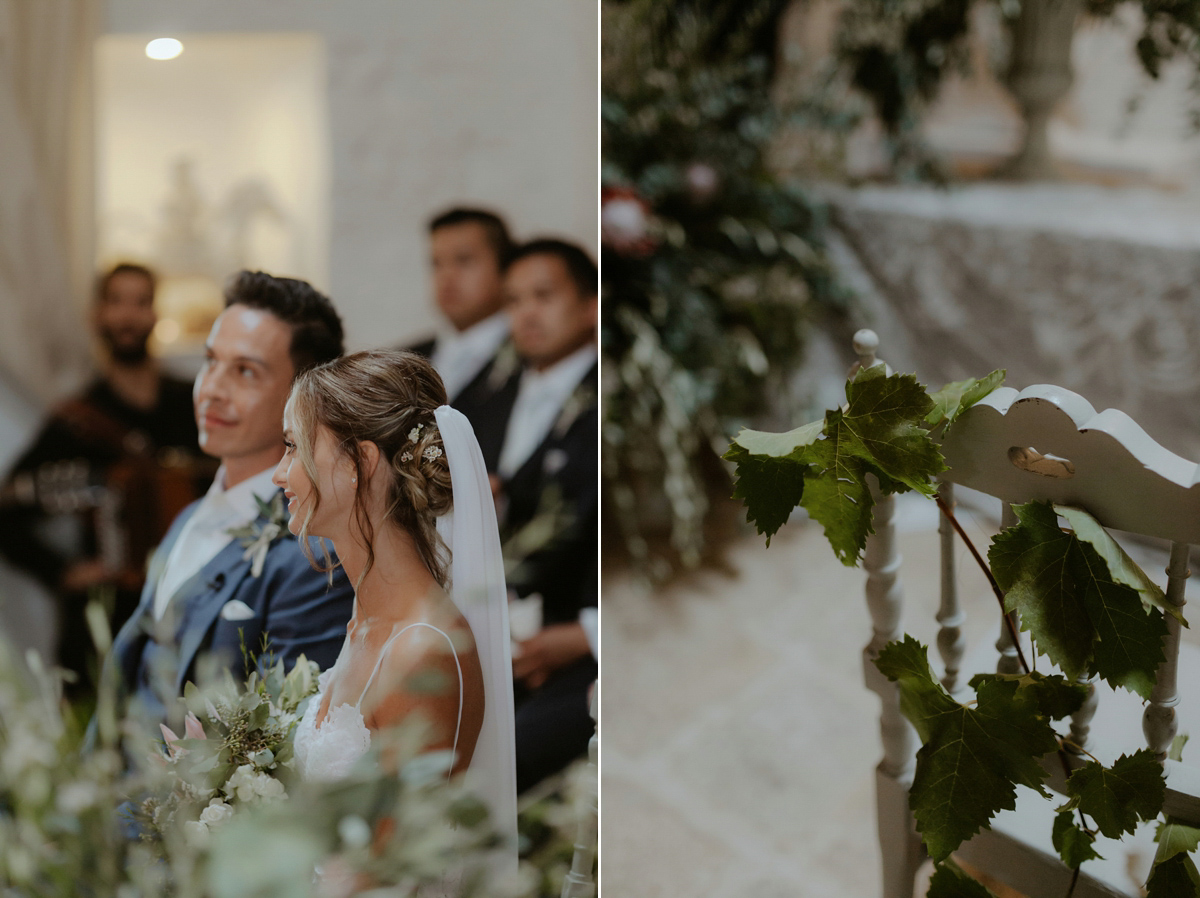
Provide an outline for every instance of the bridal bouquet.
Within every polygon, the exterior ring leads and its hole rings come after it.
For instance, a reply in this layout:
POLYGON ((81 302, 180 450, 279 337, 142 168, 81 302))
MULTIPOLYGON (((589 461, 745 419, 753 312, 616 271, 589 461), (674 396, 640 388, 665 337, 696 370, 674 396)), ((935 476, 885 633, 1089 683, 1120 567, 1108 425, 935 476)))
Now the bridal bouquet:
POLYGON ((170 790, 143 800, 139 816, 152 841, 161 841, 165 834, 180 827, 198 844, 204 844, 212 829, 228 821, 239 807, 285 798, 297 777, 292 769, 294 732, 307 703, 317 690, 318 665, 301 656, 290 672, 285 673, 282 659, 261 674, 253 672, 243 687, 238 687, 228 673, 215 687, 203 690, 189 683, 183 697, 188 710, 183 737, 162 724, 163 750, 155 760, 166 768, 170 790))

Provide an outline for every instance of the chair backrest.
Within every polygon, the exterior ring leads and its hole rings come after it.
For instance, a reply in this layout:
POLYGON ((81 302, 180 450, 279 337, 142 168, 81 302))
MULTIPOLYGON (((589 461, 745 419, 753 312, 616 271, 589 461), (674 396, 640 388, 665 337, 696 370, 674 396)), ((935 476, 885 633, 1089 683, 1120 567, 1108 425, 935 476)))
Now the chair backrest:
MULTIPOLYGON (((1200 466, 1170 452, 1151 439, 1127 414, 1111 409, 1098 413, 1083 397, 1059 387, 1040 385, 1020 390, 1001 387, 966 411, 947 429, 941 447, 948 469, 940 476, 939 501, 952 508, 956 484, 996 497, 1001 504, 1001 526, 1016 524, 1012 505, 1042 500, 1083 509, 1109 529, 1159 538, 1171 544, 1165 592, 1168 602, 1183 607, 1189 547, 1200 542, 1200 466)), ((921 861, 920 844, 901 796, 912 782, 915 736, 901 716, 895 686, 882 678, 870 663, 883 645, 899 636, 903 600, 892 518, 893 498, 876 494, 875 533, 868 541, 864 562, 874 635, 864 654, 866 684, 881 696, 884 755, 877 777, 879 829, 884 858, 885 898, 910 898, 917 864, 921 861)), ((941 565, 938 649, 945 666, 944 687, 952 694, 963 691, 964 619, 956 581, 956 537, 945 515, 940 521, 941 565)), ((1071 874, 1055 857, 1032 847, 1024 854, 992 832, 969 841, 958 854, 981 864, 997 859, 1010 868, 1018 862, 1029 864, 1029 872, 1009 877, 1009 883, 1032 895, 1043 886, 1049 894, 1063 895, 1071 874)), ((1180 624, 1169 615, 1165 657, 1142 721, 1146 744, 1163 758, 1175 735, 1180 624)), ((1200 770, 1166 760, 1168 791, 1165 812, 1200 821, 1200 770)), ((1088 701, 1071 719, 1072 741, 1086 746, 1096 702, 1094 684, 1088 701)), ((1017 651, 1007 626, 1000 626, 998 672, 1017 673, 1017 651)), ((875 334, 861 331, 854 340, 861 364, 874 365, 875 334)), ((1076 896, 1122 894, 1084 876, 1075 890, 1076 896)), ((1061 790, 1066 777, 1046 785, 1061 790)))

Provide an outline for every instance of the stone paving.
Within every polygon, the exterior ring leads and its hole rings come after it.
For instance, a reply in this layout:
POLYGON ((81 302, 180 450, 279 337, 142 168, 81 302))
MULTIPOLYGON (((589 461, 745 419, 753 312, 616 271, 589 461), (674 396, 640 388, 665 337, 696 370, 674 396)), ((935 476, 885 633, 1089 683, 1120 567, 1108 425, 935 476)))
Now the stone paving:
MULTIPOLYGON (((623 574, 606 574, 603 588, 602 893, 606 898, 875 898, 881 882, 874 819, 873 769, 880 756, 877 700, 862 684, 861 650, 870 635, 861 570, 843 567, 832 555, 819 526, 802 520, 787 525, 765 549, 762 538, 745 533, 728 548, 734 573, 697 573, 651 595, 641 594, 623 574)), ((936 637, 937 562, 936 510, 920 499, 900 506, 897 514, 906 594, 905 629, 929 645, 936 637)), ((960 591, 968 616, 969 670, 988 669, 998 624, 995 602, 980 571, 960 552, 960 591)), ((995 523, 967 509, 959 515, 982 549, 995 523)), ((1097 717, 1096 732, 1122 725, 1134 740, 1141 737, 1136 703, 1114 724, 1097 717)))

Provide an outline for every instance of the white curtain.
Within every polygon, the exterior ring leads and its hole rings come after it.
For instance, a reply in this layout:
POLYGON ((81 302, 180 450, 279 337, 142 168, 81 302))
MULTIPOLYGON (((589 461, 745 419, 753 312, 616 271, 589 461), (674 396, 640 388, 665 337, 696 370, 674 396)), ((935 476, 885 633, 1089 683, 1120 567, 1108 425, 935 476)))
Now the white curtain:
POLYGON ((86 311, 92 273, 91 77, 92 49, 98 23, 98 0, 0 0, 0 377, 33 404, 44 406, 79 388, 92 366, 86 311))

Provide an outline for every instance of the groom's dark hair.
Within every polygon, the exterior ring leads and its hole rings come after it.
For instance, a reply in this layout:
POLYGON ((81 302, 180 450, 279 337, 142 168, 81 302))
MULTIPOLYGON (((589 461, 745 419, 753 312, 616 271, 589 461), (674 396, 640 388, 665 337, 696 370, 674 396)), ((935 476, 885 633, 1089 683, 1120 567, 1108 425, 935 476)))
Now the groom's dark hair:
POLYGON ((225 289, 225 308, 235 304, 270 312, 291 327, 290 356, 296 376, 313 367, 340 357, 344 351, 344 335, 342 322, 330 299, 303 280, 273 276, 261 271, 242 270, 236 274, 225 289))

